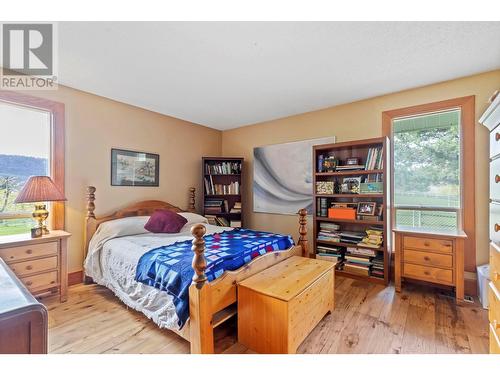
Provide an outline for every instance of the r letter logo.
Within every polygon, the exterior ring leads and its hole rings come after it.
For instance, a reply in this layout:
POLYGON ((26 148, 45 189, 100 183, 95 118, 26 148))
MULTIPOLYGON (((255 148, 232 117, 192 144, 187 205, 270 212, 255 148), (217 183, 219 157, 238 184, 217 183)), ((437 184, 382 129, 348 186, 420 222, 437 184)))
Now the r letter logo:
POLYGON ((10 24, 4 23, 2 26, 2 71, 0 88, 7 89, 20 89, 24 90, 43 89, 52 89, 56 88, 55 81, 56 80, 54 63, 55 51, 54 25, 49 23, 37 24, 10 24))

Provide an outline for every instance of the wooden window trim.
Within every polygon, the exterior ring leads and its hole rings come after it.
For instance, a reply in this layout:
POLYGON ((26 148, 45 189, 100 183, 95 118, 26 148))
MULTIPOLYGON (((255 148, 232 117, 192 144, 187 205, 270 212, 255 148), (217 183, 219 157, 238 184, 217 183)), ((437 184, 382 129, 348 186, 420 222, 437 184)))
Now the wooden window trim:
MULTIPOLYGON (((50 167, 50 175, 58 189, 65 195, 65 159, 64 155, 65 149, 65 108, 64 104, 46 99, 11 91, 0 90, 0 101, 47 111, 51 113, 51 144, 50 167)), ((64 229, 65 221, 65 206, 64 202, 53 202, 50 213, 51 225, 52 229, 64 229)))
MULTIPOLYGON (((393 154, 392 129, 392 123, 393 119, 401 117, 417 115, 457 108, 461 108, 461 163, 462 167, 461 176, 461 221, 463 229, 467 236, 465 243, 465 271, 476 273, 476 241, 475 218, 475 96, 466 96, 442 101, 397 109, 382 112, 382 131, 383 135, 391 139, 391 158, 393 154)), ((391 199, 394 192, 393 180, 393 168, 391 168, 391 199)), ((391 207, 392 215, 394 215, 394 207, 391 207)))

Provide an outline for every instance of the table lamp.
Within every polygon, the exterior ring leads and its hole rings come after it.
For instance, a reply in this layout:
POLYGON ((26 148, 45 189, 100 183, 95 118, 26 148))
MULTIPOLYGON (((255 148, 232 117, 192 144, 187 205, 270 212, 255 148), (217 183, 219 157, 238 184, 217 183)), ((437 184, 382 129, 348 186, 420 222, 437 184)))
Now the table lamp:
POLYGON ((22 189, 13 203, 35 203, 35 209, 32 215, 33 217, 38 223, 37 227, 32 229, 32 237, 38 237, 49 232, 45 223, 49 213, 46 208, 46 204, 39 202, 58 201, 65 201, 66 199, 56 186, 50 177, 46 176, 31 176, 22 189))

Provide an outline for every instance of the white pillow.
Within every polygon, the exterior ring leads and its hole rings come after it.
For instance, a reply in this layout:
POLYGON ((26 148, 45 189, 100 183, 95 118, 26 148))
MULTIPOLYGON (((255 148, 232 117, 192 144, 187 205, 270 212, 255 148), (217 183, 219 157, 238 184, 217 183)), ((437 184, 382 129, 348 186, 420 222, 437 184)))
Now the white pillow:
POLYGON ((185 212, 181 212, 178 214, 182 216, 189 221, 185 224, 185 228, 187 226, 191 227, 192 225, 200 223, 203 224, 208 224, 208 220, 205 217, 195 213, 185 212))

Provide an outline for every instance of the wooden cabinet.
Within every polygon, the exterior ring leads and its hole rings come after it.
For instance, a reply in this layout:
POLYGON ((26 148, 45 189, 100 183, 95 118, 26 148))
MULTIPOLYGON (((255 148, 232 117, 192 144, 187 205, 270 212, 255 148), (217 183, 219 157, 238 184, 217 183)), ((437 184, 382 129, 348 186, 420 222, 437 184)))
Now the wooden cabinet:
POLYGON ((261 353, 295 353, 300 344, 327 313, 333 311, 334 305, 334 264, 331 262, 294 256, 245 280, 238 285, 238 338, 241 343, 252 350, 261 353))
POLYGON ((67 238, 71 235, 65 231, 54 230, 49 234, 39 238, 33 239, 27 235, 17 235, 0 237, 0 256, 20 279, 30 292, 37 297, 55 293, 59 294, 61 303, 66 301, 67 289, 67 238))
POLYGON ((464 256, 463 252, 464 246, 465 233, 461 232, 447 233, 425 232, 406 231, 396 227, 395 231, 395 279, 396 291, 401 291, 402 284, 403 280, 418 280, 440 285, 455 287, 456 297, 458 301, 463 300, 464 296, 464 282, 463 278, 464 270, 464 256))
POLYGON ((1 288, 0 297, 0 354, 42 354, 47 353, 47 311, 45 307, 36 300, 4 262, 0 258, 0 284, 1 288))
POLYGON ((489 287, 490 353, 500 354, 500 302, 500 278, 499 276, 500 270, 500 166, 500 96, 498 90, 490 100, 491 103, 482 116, 479 121, 490 130, 489 152, 490 158, 490 173, 489 177, 490 197, 489 225, 490 245, 490 264, 491 280, 489 287))

